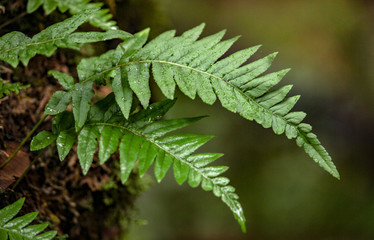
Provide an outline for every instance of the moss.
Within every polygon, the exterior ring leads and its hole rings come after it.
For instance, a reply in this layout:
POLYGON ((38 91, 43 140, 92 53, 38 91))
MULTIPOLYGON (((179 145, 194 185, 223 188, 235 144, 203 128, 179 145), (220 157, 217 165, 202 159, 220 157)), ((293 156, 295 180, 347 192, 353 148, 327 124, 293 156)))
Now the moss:
MULTIPOLYGON (((124 187, 120 182, 119 175, 108 170, 115 161, 110 161, 104 166, 96 166, 84 177, 81 171, 75 152, 70 153, 64 162, 60 162, 55 148, 50 148, 41 157, 14 191, 7 189, 0 194, 0 207, 3 207, 22 197, 26 196, 26 201, 21 213, 26 213, 39 210, 39 221, 50 221, 52 229, 56 229, 61 237, 63 233, 69 235, 69 239, 103 239, 104 234, 109 239, 116 239, 125 233, 133 218, 134 202, 139 194, 149 186, 151 181, 147 178, 142 179, 135 173, 131 175, 124 187)), ((32 59, 27 67, 21 65, 14 70, 4 62, 4 67, 9 68, 10 73, 0 75, 3 79, 32 85, 31 89, 17 96, 13 95, 0 104, 1 123, 7 129, 1 129, 0 146, 6 146, 5 141, 12 141, 19 142, 31 129, 42 112, 43 108, 39 109, 39 105, 50 98, 51 94, 60 88, 53 78, 47 75, 47 71, 51 69, 59 69, 76 76, 76 71, 72 66, 76 65, 82 57, 97 55, 113 47, 113 41, 94 45, 85 45, 82 52, 60 49, 49 58, 38 56, 32 59), (11 110, 12 106, 21 106, 23 113, 16 113, 11 110), (32 120, 24 122, 26 118, 32 120)), ((15 30, 21 31, 27 35, 32 36, 48 26, 67 18, 69 14, 56 11, 46 16, 42 8, 31 14, 25 14, 27 1, 23 0, 11 1, 0 0, 0 6, 5 10, 5 14, 1 14, 2 23, 7 23, 0 31, 0 36, 15 30)), ((126 13, 133 10, 131 6, 137 5, 139 11, 146 11, 151 14, 152 18, 162 18, 156 8, 156 2, 144 0, 142 1, 116 1, 117 12, 126 9, 126 13), (150 8, 142 8, 142 3, 147 4, 150 8)), ((141 27, 148 23, 150 14, 143 14, 131 15, 131 20, 126 18, 122 19, 123 14, 116 14, 121 20, 123 28, 130 32, 141 27)), ((50 129, 51 120, 44 123, 39 130, 50 129)), ((24 150, 32 160, 36 154, 28 152, 28 147, 24 150)), ((84 25, 85 30, 93 29, 88 25, 84 25)), ((163 25, 163 20, 152 23, 163 25)))

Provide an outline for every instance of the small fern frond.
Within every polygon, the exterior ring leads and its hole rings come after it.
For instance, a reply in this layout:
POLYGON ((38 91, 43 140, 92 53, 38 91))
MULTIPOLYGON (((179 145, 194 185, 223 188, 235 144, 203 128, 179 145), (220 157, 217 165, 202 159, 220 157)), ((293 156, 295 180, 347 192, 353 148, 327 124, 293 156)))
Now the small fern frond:
POLYGON ((7 62, 14 67, 18 65, 20 61, 26 66, 31 58, 38 54, 49 56, 51 56, 57 48, 67 48, 79 50, 82 44, 112 39, 116 38, 125 39, 131 37, 131 34, 120 30, 109 30, 105 32, 79 32, 73 33, 76 29, 90 18, 97 10, 86 10, 63 21, 52 25, 30 38, 24 34, 16 31, 5 34, 0 39, 0 60, 7 62))
MULTIPOLYGON (((238 38, 221 41, 225 31, 197 40, 205 26, 202 24, 175 38, 175 31, 168 31, 155 38, 143 47, 139 45, 134 48, 129 47, 116 65, 113 61, 98 71, 85 72, 84 68, 80 68, 80 82, 86 84, 94 80, 99 83, 101 79, 109 76, 113 77, 112 86, 118 104, 121 108, 124 116, 128 118, 131 104, 131 97, 135 94, 144 108, 148 106, 151 95, 149 81, 152 72, 155 81, 165 96, 170 99, 174 98, 174 94, 176 86, 186 95, 193 99, 198 95, 206 104, 213 104, 218 99, 223 107, 249 120, 254 120, 266 128, 272 128, 276 134, 284 134, 290 139, 295 138, 298 146, 303 147, 306 153, 317 163, 334 177, 339 178, 339 174, 330 156, 318 140, 316 135, 311 132, 311 126, 302 122, 306 114, 302 112, 290 112, 300 96, 286 97, 292 86, 286 86, 272 90, 280 81, 290 69, 287 69, 261 76, 270 66, 277 53, 272 54, 249 64, 243 65, 260 47, 257 46, 239 51, 225 58, 219 60, 238 38)), ((124 41, 134 41, 140 36, 135 36, 124 41)))
POLYGON ((9 239, 11 240, 15 239, 20 240, 49 240, 54 238, 57 233, 56 231, 50 231, 42 233, 47 227, 49 225, 46 223, 28 226, 37 216, 39 212, 34 212, 15 218, 14 218, 18 213, 22 207, 25 200, 25 198, 18 199, 19 200, 8 206, 7 206, 0 210, 0 239, 5 240, 9 239))
POLYGON ((19 83, 4 83, 4 82, 1 78, 0 81, 0 98, 1 98, 5 95, 10 95, 11 92, 16 92, 14 93, 18 94, 20 90, 26 89, 31 85, 22 85, 19 83))
POLYGON ((78 64, 77 69, 79 79, 86 79, 83 81, 79 80, 79 83, 74 84, 74 79, 66 74, 55 71, 49 71, 67 91, 56 91, 45 108, 45 114, 50 115, 55 115, 63 112, 72 100, 74 119, 75 117, 75 126, 78 131, 82 127, 87 119, 87 117, 90 106, 91 99, 93 95, 92 85, 94 81, 98 84, 103 84, 107 78, 113 78, 112 85, 118 105, 125 117, 129 116, 132 103, 132 92, 127 82, 125 81, 126 73, 121 72, 119 68, 117 68, 113 71, 106 71, 110 68, 117 65, 121 58, 128 58, 135 51, 141 48, 145 43, 148 37, 149 29, 146 29, 136 34, 131 38, 125 39, 116 49, 110 50, 99 57, 95 57, 84 59, 78 64))
POLYGON ((100 28, 104 30, 114 30, 118 29, 117 25, 115 21, 109 20, 112 18, 112 14, 109 13, 109 9, 102 9, 103 3, 99 2, 91 3, 90 0, 66 0, 62 1, 56 0, 28 0, 27 7, 27 13, 31 13, 35 11, 42 5, 44 10, 46 14, 49 14, 57 8, 63 13, 67 11, 71 14, 74 15, 79 13, 83 10, 94 9, 100 9, 91 15, 88 20, 90 24, 96 27, 100 28))
POLYGON ((77 154, 84 174, 87 173, 92 163, 94 154, 98 146, 98 156, 101 164, 105 163, 113 153, 119 151, 121 180, 124 184, 137 163, 140 175, 144 174, 150 166, 154 163, 154 173, 158 183, 164 178, 169 168, 173 167, 174 176, 179 185, 186 181, 191 186, 196 188, 199 184, 205 191, 211 191, 225 203, 231 210, 245 232, 245 219, 242 208, 232 186, 228 185, 229 179, 219 176, 228 169, 224 166, 206 166, 218 158, 223 154, 212 153, 192 154, 213 137, 209 135, 191 134, 177 134, 164 136, 168 133, 192 124, 202 117, 167 120, 159 120, 174 104, 175 100, 167 100, 152 104, 146 109, 133 114, 127 119, 123 116, 113 93, 91 107, 89 111, 87 121, 79 132, 75 133, 73 114, 65 111, 56 116, 53 122, 53 132, 40 132, 32 141, 30 150, 36 150, 46 147, 56 139, 60 159, 63 160, 78 137, 77 154))

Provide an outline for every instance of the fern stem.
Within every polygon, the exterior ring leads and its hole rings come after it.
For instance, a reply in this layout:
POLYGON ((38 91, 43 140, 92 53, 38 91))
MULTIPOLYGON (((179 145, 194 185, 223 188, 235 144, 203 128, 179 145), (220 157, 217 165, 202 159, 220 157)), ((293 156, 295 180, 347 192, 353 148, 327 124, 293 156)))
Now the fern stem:
POLYGON ((49 115, 44 115, 39 121, 32 129, 22 141, 14 151, 5 162, 4 162, 0 165, 0 169, 2 168, 11 161, 22 147, 28 140, 33 134, 36 130, 46 118, 49 115))
POLYGON ((22 180, 29 171, 31 169, 32 165, 34 165, 36 161, 40 158, 43 153, 45 152, 46 148, 45 148, 41 150, 29 165, 27 168, 18 179, 14 185, 13 185, 12 189, 13 191, 22 180))

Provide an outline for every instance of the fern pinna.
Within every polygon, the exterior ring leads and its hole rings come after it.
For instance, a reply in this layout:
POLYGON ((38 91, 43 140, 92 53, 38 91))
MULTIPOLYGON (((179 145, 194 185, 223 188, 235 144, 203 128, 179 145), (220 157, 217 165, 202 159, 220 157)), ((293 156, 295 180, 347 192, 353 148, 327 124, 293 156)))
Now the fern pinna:
POLYGON ((34 212, 15 218, 14 218, 22 208, 25 198, 21 198, 12 204, 7 206, 0 210, 0 240, 5 240, 9 239, 11 240, 15 239, 20 240, 49 240, 54 238, 57 233, 56 231, 50 231, 42 233, 47 227, 49 223, 45 223, 34 225, 27 226, 38 216, 38 212, 34 212))
POLYGON ((62 1, 58 0, 28 0, 27 5, 27 13, 31 13, 37 10, 42 5, 46 14, 50 14, 52 12, 57 8, 63 13, 67 11, 73 15, 80 13, 84 8, 84 10, 91 9, 95 9, 97 10, 90 15, 88 20, 91 25, 98 27, 104 30, 114 30, 118 29, 115 21, 111 20, 112 16, 109 12, 109 9, 101 9, 104 3, 100 2, 90 2, 90 0, 66 0, 62 1))
POLYGON ((57 23, 47 28, 30 38, 18 31, 11 32, 6 34, 0 38, 0 60, 6 61, 14 67, 17 67, 20 61, 26 66, 31 58, 38 54, 49 56, 51 56, 57 48, 67 48, 79 50, 84 43, 89 43, 107 40, 116 38, 125 39, 132 35, 128 33, 120 30, 109 30, 105 32, 73 32, 81 25, 89 20, 89 19, 96 10, 86 10, 69 18, 64 21, 57 23))
POLYGON ((42 131, 31 141, 31 150, 38 150, 47 146, 56 140, 60 160, 64 159, 77 139, 77 152, 84 174, 87 173, 92 163, 97 146, 99 146, 98 155, 101 164, 105 163, 118 148, 120 165, 121 181, 125 183, 137 161, 140 175, 143 175, 154 161, 154 173, 158 183, 162 180, 170 167, 173 166, 174 175, 177 182, 181 184, 186 181, 192 187, 200 186, 207 191, 211 191, 225 203, 231 209, 244 231, 244 224, 245 220, 241 205, 237 200, 238 196, 234 192, 234 188, 228 185, 229 179, 219 176, 228 169, 224 166, 206 166, 223 155, 215 153, 209 153, 191 154, 213 137, 209 135, 189 134, 177 134, 165 136, 169 132, 185 127, 199 120, 202 117, 167 120, 159 120, 174 104, 176 100, 166 100, 152 104, 147 109, 139 111, 126 119, 115 101, 113 93, 91 107, 88 113, 88 118, 81 130, 75 133, 73 113, 66 111, 58 114, 53 121, 52 132, 42 131))
POLYGON ((10 95, 11 92, 18 94, 20 90, 26 89, 30 86, 28 85, 22 85, 19 83, 12 83, 4 82, 4 80, 0 79, 0 98, 1 98, 5 95, 10 95))
POLYGON ((186 180, 193 188, 201 184, 203 189, 212 191, 228 205, 244 231, 245 227, 245 219, 233 187, 228 185, 229 179, 218 176, 225 171, 227 167, 211 167, 206 165, 218 158, 221 154, 192 154, 196 149, 209 140, 211 136, 188 134, 163 136, 165 134, 194 122, 199 118, 166 120, 159 120, 173 104, 175 100, 167 100, 149 105, 151 94, 149 83, 151 74, 164 95, 169 99, 174 99, 175 88, 178 86, 182 93, 193 99, 198 95, 206 104, 212 104, 218 99, 224 108, 236 113, 249 120, 254 120, 266 128, 272 128, 276 134, 284 134, 290 139, 295 138, 298 146, 302 147, 310 157, 333 176, 339 179, 339 174, 329 155, 317 138, 311 131, 311 126, 302 122, 306 115, 302 112, 290 112, 300 96, 286 97, 292 86, 290 85, 274 89, 289 69, 262 75, 270 66, 276 54, 273 54, 248 64, 244 63, 260 48, 257 46, 239 51, 227 57, 220 59, 236 40, 237 38, 222 41, 224 31, 198 40, 205 24, 202 24, 175 37, 175 31, 167 31, 146 44, 149 28, 133 35, 117 30, 100 33, 71 33, 81 24, 89 18, 92 11, 79 14, 56 25, 56 29, 66 24, 78 23, 74 27, 64 26, 65 33, 57 38, 53 34, 55 26, 46 29, 41 41, 37 38, 27 39, 26 44, 21 41, 14 41, 13 45, 8 42, 13 36, 21 36, 21 33, 10 33, 0 38, 0 58, 16 67, 20 59, 25 65, 35 53, 49 55, 58 47, 74 47, 86 42, 103 40, 116 37, 124 41, 116 48, 108 51, 100 56, 81 60, 77 67, 78 81, 66 74, 55 71, 49 71, 59 82, 65 90, 55 92, 45 108, 45 115, 56 115, 53 121, 52 132, 43 131, 34 138, 31 144, 31 150, 41 149, 56 141, 59 156, 62 161, 77 140, 77 149, 78 157, 84 173, 89 171, 97 145, 100 162, 104 164, 112 154, 119 150, 121 179, 125 182, 137 162, 140 174, 144 174, 153 162, 156 179, 160 181, 172 165, 176 181, 181 184, 186 180), (94 83, 111 85, 113 93, 91 106, 94 83), (137 102, 137 98, 144 110, 136 111, 137 102), (72 112, 65 110, 71 102, 72 112), (4 49, 7 44, 12 46, 4 49), (45 42, 51 45, 44 46, 45 42))

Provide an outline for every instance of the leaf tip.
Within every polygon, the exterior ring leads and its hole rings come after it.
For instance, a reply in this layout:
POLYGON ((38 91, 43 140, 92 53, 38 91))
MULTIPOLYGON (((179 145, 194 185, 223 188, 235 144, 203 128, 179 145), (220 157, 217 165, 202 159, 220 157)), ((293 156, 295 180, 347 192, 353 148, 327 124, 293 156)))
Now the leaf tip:
MULTIPOLYGON (((215 135, 204 135, 207 140, 208 141, 209 141, 215 137, 215 135)), ((228 167, 227 168, 228 170, 228 167)))
POLYGON ((335 168, 331 170, 330 173, 330 174, 338 180, 340 180, 340 175, 337 169, 335 168))
POLYGON ((234 41, 235 41, 242 37, 242 35, 238 35, 232 38, 233 40, 234 41))
POLYGON ((81 162, 81 166, 83 175, 87 175, 88 171, 90 167, 90 165, 88 164, 82 164, 81 162))
POLYGON ((273 53, 272 53, 268 56, 271 60, 272 61, 275 59, 279 52, 275 52, 273 53))
POLYGON ((195 117, 196 121, 198 121, 205 118, 209 117, 209 115, 205 115, 201 116, 195 117))
POLYGON ((290 91, 293 87, 293 85, 291 84, 287 85, 285 85, 284 88, 288 91, 290 91))
POLYGON ((262 44, 257 44, 259 45, 256 45, 250 48, 253 49, 254 53, 255 52, 260 48, 262 47, 262 44))
POLYGON ((24 197, 22 198, 18 200, 17 199, 17 203, 21 205, 22 207, 26 198, 24 197))
POLYGON ((142 35, 140 36, 144 35, 148 36, 150 31, 150 28, 145 28, 145 29, 139 32, 138 35, 142 35))
POLYGON ((46 73, 49 75, 52 75, 56 72, 58 72, 54 70, 50 70, 46 73))
POLYGON ((167 109, 171 109, 169 108, 173 107, 177 100, 177 98, 173 98, 175 99, 168 99, 164 100, 165 105, 167 109))
POLYGON ((206 24, 207 23, 203 22, 202 23, 195 27, 193 28, 195 29, 199 29, 201 31, 205 28, 206 24))
POLYGON ((222 37, 226 34, 227 30, 225 29, 224 29, 220 31, 216 34, 219 35, 221 37, 222 37))
POLYGON ((281 77, 282 78, 292 69, 290 68, 286 68, 288 69, 284 69, 278 72, 278 73, 281 77))

